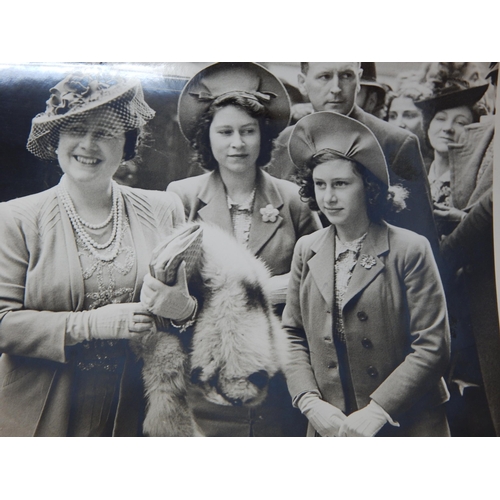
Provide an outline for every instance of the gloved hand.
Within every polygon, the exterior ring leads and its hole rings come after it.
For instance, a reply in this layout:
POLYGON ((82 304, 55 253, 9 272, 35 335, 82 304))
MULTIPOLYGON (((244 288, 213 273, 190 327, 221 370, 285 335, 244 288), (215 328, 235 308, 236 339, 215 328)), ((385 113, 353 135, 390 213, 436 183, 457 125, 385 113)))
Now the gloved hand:
POLYGON ((130 339, 142 334, 150 333, 155 331, 155 324, 154 317, 139 303, 123 303, 119 304, 111 304, 92 310, 69 313, 66 323, 66 345, 73 345, 87 340, 96 339, 106 340, 125 339, 130 339))
POLYGON ((339 436, 342 437, 372 437, 376 435, 385 424, 389 421, 385 413, 379 405, 372 400, 367 406, 349 415, 345 420, 340 429, 339 436))
POLYGON ((298 400, 297 405, 301 411, 308 419, 313 426, 320 435, 326 437, 336 437, 343 422, 346 417, 344 413, 334 406, 324 401, 315 393, 306 393, 298 400))
POLYGON ((145 276, 140 298, 141 302, 146 309, 155 315, 170 319, 177 322, 181 322, 190 317, 194 311, 197 304, 189 292, 185 269, 185 262, 183 261, 180 265, 178 270, 176 283, 172 286, 169 286, 156 279, 149 274, 145 276))

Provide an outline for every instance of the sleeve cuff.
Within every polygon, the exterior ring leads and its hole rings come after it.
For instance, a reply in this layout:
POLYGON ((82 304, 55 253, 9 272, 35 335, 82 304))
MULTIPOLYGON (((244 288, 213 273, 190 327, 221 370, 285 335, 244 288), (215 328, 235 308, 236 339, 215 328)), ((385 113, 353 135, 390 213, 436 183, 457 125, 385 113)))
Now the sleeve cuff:
POLYGON ((374 408, 378 412, 383 414, 387 420, 387 422, 391 425, 395 427, 400 427, 400 426, 399 422, 393 420, 391 416, 377 403, 373 400, 370 401, 370 406, 374 408))

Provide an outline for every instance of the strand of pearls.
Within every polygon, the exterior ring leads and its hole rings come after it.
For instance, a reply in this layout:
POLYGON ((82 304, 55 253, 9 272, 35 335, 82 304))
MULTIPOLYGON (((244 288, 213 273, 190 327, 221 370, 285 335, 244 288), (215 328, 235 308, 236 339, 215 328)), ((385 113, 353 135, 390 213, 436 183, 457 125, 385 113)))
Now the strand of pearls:
MULTIPOLYGON (((84 222, 77 213, 73 203, 66 189, 59 183, 58 190, 58 194, 70 220, 74 230, 87 250, 97 259, 104 262, 110 262, 114 260, 119 252, 123 236, 123 202, 118 190, 113 182, 112 186, 113 198, 113 204, 110 216, 113 223, 112 234, 109 240, 105 244, 100 244, 94 240, 92 236, 86 231, 84 222), (97 251, 107 249, 112 246, 109 254, 102 254, 97 251)), ((87 225, 88 229, 100 229, 105 227, 109 222, 104 225, 99 224, 94 227, 87 225)))
MULTIPOLYGON (((90 229, 95 230, 103 229, 105 227, 111 222, 114 213, 116 213, 118 200, 119 197, 115 188, 114 184, 112 184, 112 188, 113 204, 109 215, 103 223, 99 224, 91 224, 81 218, 79 214, 75 211, 74 211, 79 222, 84 226, 90 229)), ((73 205, 72 199, 68 197, 70 203, 73 205)))

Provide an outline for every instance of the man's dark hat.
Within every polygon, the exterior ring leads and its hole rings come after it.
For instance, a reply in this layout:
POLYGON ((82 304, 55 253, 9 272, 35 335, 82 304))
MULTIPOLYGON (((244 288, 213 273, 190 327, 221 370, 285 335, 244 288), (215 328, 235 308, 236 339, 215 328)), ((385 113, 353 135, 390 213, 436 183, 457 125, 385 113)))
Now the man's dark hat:
POLYGON ((379 102, 385 98, 386 93, 386 89, 377 81, 376 66, 374 62, 361 62, 360 65, 363 70, 362 75, 360 79, 360 84, 374 88, 377 91, 379 102))

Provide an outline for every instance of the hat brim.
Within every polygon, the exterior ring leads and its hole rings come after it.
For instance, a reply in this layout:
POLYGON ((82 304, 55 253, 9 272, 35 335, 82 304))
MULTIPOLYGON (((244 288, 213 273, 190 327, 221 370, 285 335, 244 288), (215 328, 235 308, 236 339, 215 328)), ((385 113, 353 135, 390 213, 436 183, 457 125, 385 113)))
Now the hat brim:
MULTIPOLYGON (((229 63, 219 62, 206 67, 200 71, 188 81, 179 98, 178 107, 178 114, 180 129, 187 140, 191 141, 195 136, 201 116, 208 110, 213 101, 207 100, 200 100, 196 95, 203 87, 203 80, 207 77, 214 79, 223 79, 233 71, 239 68, 249 70, 259 78, 260 82, 259 90, 276 94, 265 106, 273 128, 277 134, 289 125, 291 113, 291 106, 289 97, 284 85, 275 75, 259 64, 247 62, 241 63, 229 63)), ((226 92, 245 91, 248 89, 228 88, 226 92)), ((214 94, 213 98, 220 97, 214 94)))
POLYGON ((426 112, 436 112, 461 106, 472 106, 482 98, 490 84, 486 84, 481 86, 478 86, 443 94, 419 101, 415 101, 415 105, 426 112))

